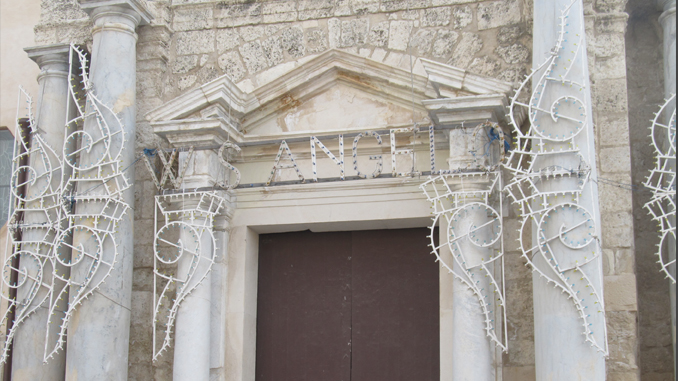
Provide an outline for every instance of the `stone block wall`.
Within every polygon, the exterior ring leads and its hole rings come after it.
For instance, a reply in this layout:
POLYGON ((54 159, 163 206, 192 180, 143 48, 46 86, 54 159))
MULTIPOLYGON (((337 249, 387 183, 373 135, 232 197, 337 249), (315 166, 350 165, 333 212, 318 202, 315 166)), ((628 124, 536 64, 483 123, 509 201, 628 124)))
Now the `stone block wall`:
POLYGON ((632 204, 630 151, 625 46, 625 33, 628 16, 625 12, 626 0, 594 0, 585 2, 585 11, 588 52, 597 156, 598 184, 601 218, 604 271, 605 305, 607 319, 609 354, 606 364, 607 380, 639 380, 637 315, 638 307, 636 287, 635 250, 633 236, 634 226, 632 204))
POLYGON ((656 222, 652 220, 643 205, 651 199, 651 192, 644 189, 642 185, 654 164, 654 153, 649 136, 650 121, 664 101, 664 76, 662 62, 663 51, 662 41, 663 37, 662 28, 658 21, 661 11, 654 2, 639 0, 630 0, 627 5, 629 20, 625 39, 626 44, 627 80, 629 107, 629 130, 631 143, 632 179, 635 189, 633 196, 634 237, 636 252, 636 270, 638 282, 639 360, 641 380, 664 381, 674 380, 673 361, 673 352, 671 340, 669 281, 659 272, 660 268, 657 263, 656 246, 659 242, 656 222))
POLYGON ((482 74, 513 82, 520 79, 530 61, 530 34, 525 21, 525 4, 521 1, 425 0, 412 1, 390 0, 309 0, 305 1, 174 1, 171 6, 172 14, 171 28, 174 32, 169 62, 171 97, 227 73, 244 91, 261 85, 298 65, 306 59, 330 49, 338 48, 409 70, 411 52, 416 72, 423 74, 423 67, 415 61, 417 57, 428 58, 482 74))

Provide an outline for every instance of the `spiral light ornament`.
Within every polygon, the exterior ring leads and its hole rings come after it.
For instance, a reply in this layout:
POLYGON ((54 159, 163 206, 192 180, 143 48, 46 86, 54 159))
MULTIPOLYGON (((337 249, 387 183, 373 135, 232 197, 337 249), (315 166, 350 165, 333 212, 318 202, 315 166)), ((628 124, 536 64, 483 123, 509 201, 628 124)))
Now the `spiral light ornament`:
POLYGON ((213 221, 224 207, 225 201, 214 192, 188 192, 182 193, 156 196, 154 254, 153 352, 153 362, 157 360, 171 346, 172 332, 182 301, 203 282, 212 269, 216 247, 216 243, 213 231, 213 221))
POLYGON ((573 78, 572 70, 575 65, 580 65, 585 55, 583 22, 580 28, 571 27, 569 17, 576 1, 561 11, 557 40, 548 58, 527 77, 511 100, 509 114, 516 143, 503 165, 513 176, 503 189, 518 208, 522 222, 518 240, 527 265, 549 284, 560 289, 580 317, 584 339, 604 354, 608 354, 606 321, 602 290, 602 270, 599 226, 592 208, 597 208, 592 200, 598 200, 597 190, 592 183, 593 171, 587 159, 593 151, 592 127, 588 125, 590 106, 585 95, 586 78, 573 78), (528 115, 529 127, 522 130, 516 121, 523 111, 528 115), (523 238, 531 233, 534 238, 529 242, 523 238))

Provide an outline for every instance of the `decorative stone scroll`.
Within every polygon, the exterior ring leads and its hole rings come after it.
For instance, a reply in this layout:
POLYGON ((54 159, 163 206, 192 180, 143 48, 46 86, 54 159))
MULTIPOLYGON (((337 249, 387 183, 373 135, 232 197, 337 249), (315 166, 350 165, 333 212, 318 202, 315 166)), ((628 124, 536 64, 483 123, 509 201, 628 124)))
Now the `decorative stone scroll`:
POLYGON ((580 317, 585 340, 604 354, 608 355, 607 334, 602 288, 601 248, 597 218, 597 189, 591 181, 597 176, 589 161, 594 160, 593 131, 587 115, 590 109, 586 87, 584 23, 570 21, 570 12, 577 0, 561 11, 557 40, 549 57, 527 77, 511 100, 510 118, 517 144, 506 160, 505 166, 514 176, 503 189, 519 209, 522 226, 519 232, 519 241, 523 256, 534 272, 565 294, 580 317), (515 120, 523 110, 527 111, 530 127, 523 131, 515 120), (524 239, 525 233, 537 235, 530 242, 524 239))
POLYGON ((153 351, 153 361, 157 361, 162 354, 171 345, 172 331, 182 301, 203 282, 211 270, 214 260, 216 245, 213 229, 213 220, 225 206, 225 201, 214 192, 188 192, 182 193, 156 196, 154 255, 153 351))
POLYGON ((1 361, 6 361, 10 345, 17 328, 38 308, 48 308, 50 317, 46 323, 45 362, 62 349, 65 342, 68 324, 76 308, 104 282, 115 265, 117 256, 117 226, 129 207, 124 201, 122 193, 130 186, 123 173, 121 154, 125 141, 122 123, 112 109, 97 98, 89 80, 86 55, 75 46, 71 45, 68 95, 77 110, 65 113, 76 117, 67 121, 64 145, 56 149, 48 146, 31 113, 31 102, 28 96, 28 114, 31 145, 26 144, 27 137, 20 137, 18 144, 27 152, 15 154, 13 168, 11 214, 9 221, 11 247, 14 252, 3 265, 3 285, 16 290, 17 299, 11 299, 3 292, 1 296, 9 301, 9 308, 2 319, 6 324, 11 310, 15 311, 15 320, 5 342, 1 361), (18 282, 10 282, 12 271, 18 275, 18 282), (19 165, 24 156, 30 158, 28 165, 19 165), (19 267, 12 265, 14 258, 19 258, 19 267), (27 194, 17 193, 24 184, 27 194))
POLYGON ((661 107, 652 122, 650 135, 656 156, 656 164, 645 182, 645 186, 651 189, 653 195, 651 200, 644 205, 653 218, 658 223, 660 242, 657 247, 658 262, 661 266, 661 270, 672 283, 676 284, 676 277, 675 273, 676 259, 669 256, 669 251, 671 247, 675 248, 676 242, 676 228, 675 224, 676 208, 676 184, 675 180, 676 162, 676 114, 675 95, 673 95, 661 107))
POLYGON ((501 175, 499 171, 491 172, 472 172, 441 175, 431 178, 420 186, 431 203, 434 215, 430 234, 432 252, 445 269, 472 291, 477 298, 484 318, 486 335, 500 348, 504 351, 508 350, 505 290, 504 289, 504 259, 501 187, 501 175), (447 230, 441 237, 441 242, 435 242, 434 229, 439 222, 445 222, 447 230), (448 263, 441 252, 442 247, 448 248, 455 263, 448 263))

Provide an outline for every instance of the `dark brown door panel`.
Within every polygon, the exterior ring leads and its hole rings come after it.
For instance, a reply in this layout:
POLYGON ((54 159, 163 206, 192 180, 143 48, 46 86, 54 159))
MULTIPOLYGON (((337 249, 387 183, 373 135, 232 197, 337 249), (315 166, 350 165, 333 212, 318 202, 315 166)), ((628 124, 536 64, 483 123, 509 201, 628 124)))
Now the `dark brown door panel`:
POLYGON ((256 380, 333 381, 382 381, 413 380, 422 381, 439 379, 439 339, 438 266, 428 251, 427 228, 352 232, 318 233, 305 232, 261 235, 259 251, 259 285, 258 296, 256 380))

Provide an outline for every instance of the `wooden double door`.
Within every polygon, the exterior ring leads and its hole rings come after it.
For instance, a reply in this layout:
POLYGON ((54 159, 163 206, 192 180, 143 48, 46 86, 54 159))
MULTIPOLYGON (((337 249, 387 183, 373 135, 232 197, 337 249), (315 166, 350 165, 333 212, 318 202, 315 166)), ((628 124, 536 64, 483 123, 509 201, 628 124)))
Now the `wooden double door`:
POLYGON ((391 230, 319 233, 303 232, 260 235, 259 254, 256 359, 256 381, 386 381, 439 380, 439 286, 438 265, 429 253, 429 229, 391 230))

